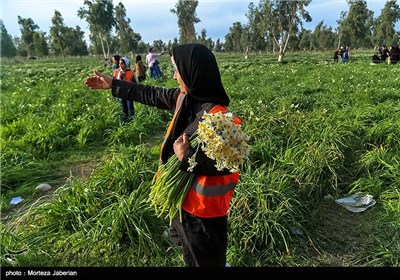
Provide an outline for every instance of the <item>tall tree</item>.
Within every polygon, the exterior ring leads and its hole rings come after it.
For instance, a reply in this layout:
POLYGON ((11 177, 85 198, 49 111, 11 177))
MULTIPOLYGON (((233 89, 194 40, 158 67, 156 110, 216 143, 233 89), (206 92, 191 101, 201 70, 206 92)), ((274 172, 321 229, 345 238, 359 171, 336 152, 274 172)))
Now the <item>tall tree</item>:
POLYGON ((244 32, 244 28, 241 23, 242 22, 235 22, 232 27, 229 28, 229 31, 227 35, 225 35, 225 50, 228 51, 240 52, 244 51, 244 47, 242 45, 242 33, 244 32))
POLYGON ((219 38, 218 38, 215 43, 214 49, 217 53, 218 52, 222 51, 223 47, 223 44, 221 43, 219 38))
POLYGON ((0 49, 1 51, 1 57, 15 57, 17 52, 16 49, 16 48, 13 42, 12 37, 10 34, 8 34, 7 30, 3 22, 4 21, 0 19, 0 26, 1 36, 0 34, 1 45, 0 49))
POLYGON ((70 48, 69 53, 70 55, 77 56, 81 56, 88 55, 88 48, 86 42, 84 38, 84 32, 82 31, 81 30, 79 26, 76 26, 74 30, 74 28, 69 28, 69 33, 73 33, 71 35, 71 43, 69 47, 70 48))
POLYGON ((198 1, 196 0, 191 1, 183 0, 178 0, 175 6, 175 9, 171 9, 170 12, 176 14, 178 18, 178 23, 180 38, 180 43, 188 43, 195 42, 196 40, 195 23, 199 23, 201 19, 197 18, 196 9, 198 5, 198 1))
POLYGON ((341 12, 341 17, 338 21, 338 27, 339 35, 341 39, 343 45, 350 46, 353 48, 361 48, 359 47, 369 48, 372 46, 371 35, 372 37, 373 17, 373 12, 367 8, 367 2, 364 0, 347 0, 349 7, 349 12, 341 12))
POLYGON ((308 12, 304 9, 310 4, 311 0, 289 0, 285 1, 277 0, 260 0, 260 11, 263 16, 263 20, 262 25, 266 34, 273 39, 274 43, 279 47, 279 52, 278 61, 281 62, 283 61, 290 37, 298 33, 303 21, 310 22, 312 19, 308 12))
POLYGON ((313 37, 313 35, 311 31, 303 28, 301 32, 299 37, 300 37, 298 48, 303 51, 308 51, 312 49, 313 37))
POLYGON ((250 3, 248 7, 248 13, 247 11, 246 16, 248 19, 248 26, 249 34, 248 32, 249 37, 247 42, 246 43, 246 50, 255 50, 259 51, 267 49, 266 48, 266 44, 265 35, 262 28, 262 21, 263 19, 259 9, 256 8, 253 3, 250 3))
POLYGON ((34 54, 37 56, 48 56, 49 54, 49 47, 47 42, 46 33, 44 32, 34 32, 33 34, 33 38, 34 54))
POLYGON ((400 19, 400 8, 396 0, 386 2, 384 7, 381 11, 380 16, 376 20, 374 25, 375 29, 373 37, 373 41, 374 45, 379 45, 383 44, 387 45, 391 45, 400 40, 399 33, 397 33, 395 29, 395 25, 400 19))
POLYGON ((140 34, 134 32, 130 24, 131 20, 126 16, 126 10, 123 4, 120 2, 115 8, 116 27, 117 43, 117 47, 120 54, 126 54, 133 51, 137 51, 138 43, 141 39, 140 34))
POLYGON ((202 44, 206 46, 210 49, 213 50, 214 48, 214 44, 211 38, 207 38, 207 33, 206 29, 202 29, 199 36, 197 41, 202 44))
POLYGON ((61 55, 64 62, 65 53, 66 49, 70 42, 67 37, 67 28, 64 24, 64 20, 61 14, 61 13, 56 10, 55 11, 54 15, 52 18, 52 25, 49 30, 50 34, 50 46, 52 50, 55 55, 61 55))
POLYGON ((165 51, 167 47, 167 46, 163 41, 159 39, 160 40, 154 40, 153 42, 153 46, 154 50, 158 52, 165 51))
POLYGON ((104 59, 108 59, 110 54, 110 49, 111 33, 114 26, 115 28, 115 21, 113 5, 112 0, 85 0, 84 3, 85 7, 81 7, 78 11, 78 15, 81 19, 85 19, 89 25, 89 29, 91 33, 88 37, 94 46, 93 47, 96 51, 100 46, 103 53, 104 59))
POLYGON ((21 40, 19 45, 18 46, 18 52, 23 56, 30 56, 34 53, 35 49, 34 42, 34 35, 33 35, 38 28, 39 30, 39 26, 35 24, 33 20, 30 18, 23 18, 20 16, 18 16, 18 23, 20 26, 21 36, 21 40))
POLYGON ((52 50, 55 55, 61 55, 64 61, 65 55, 72 55, 76 56, 80 55, 87 55, 88 53, 86 42, 84 40, 84 33, 79 26, 76 26, 76 29, 65 26, 64 21, 60 13, 56 10, 54 15, 52 19, 52 24, 53 24, 50 28, 50 46, 52 50))
POLYGON ((323 19, 315 28, 313 33, 312 40, 312 49, 317 50, 321 50, 334 49, 335 47, 335 38, 336 34, 332 31, 332 27, 327 27, 324 23, 323 19))

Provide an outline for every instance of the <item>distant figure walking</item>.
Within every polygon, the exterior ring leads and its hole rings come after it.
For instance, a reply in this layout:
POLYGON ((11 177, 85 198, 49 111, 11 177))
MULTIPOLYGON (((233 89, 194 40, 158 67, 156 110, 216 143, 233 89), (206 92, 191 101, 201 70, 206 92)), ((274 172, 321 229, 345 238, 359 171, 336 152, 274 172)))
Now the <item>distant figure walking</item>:
POLYGON ((350 52, 349 47, 346 47, 343 52, 342 61, 343 62, 348 62, 350 57, 350 52))
POLYGON ((146 68, 143 63, 141 56, 142 55, 137 55, 136 58, 135 71, 137 82, 139 83, 145 80, 146 78, 146 68))
POLYGON ((146 64, 148 65, 150 73, 150 78, 160 78, 162 75, 161 71, 159 67, 159 63, 157 59, 157 57, 162 55, 166 52, 156 53, 155 53, 152 47, 148 49, 150 50, 146 56, 146 64))
MULTIPOLYGON (((125 57, 121 57, 119 61, 120 68, 115 70, 114 74, 114 78, 120 80, 128 81, 131 82, 135 82, 135 78, 134 73, 130 68, 130 63, 129 59, 125 57)), ((128 122, 132 120, 134 116, 134 102, 131 100, 124 99, 120 99, 121 104, 124 115, 123 120, 124 122, 128 122)))
POLYGON ((333 62, 338 62, 339 58, 339 49, 336 49, 333 54, 333 62))

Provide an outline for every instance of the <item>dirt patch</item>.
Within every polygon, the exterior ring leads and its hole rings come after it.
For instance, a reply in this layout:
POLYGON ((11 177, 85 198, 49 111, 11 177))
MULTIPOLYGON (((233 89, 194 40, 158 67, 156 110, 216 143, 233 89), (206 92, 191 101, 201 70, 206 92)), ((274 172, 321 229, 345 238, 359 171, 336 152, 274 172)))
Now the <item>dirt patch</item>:
POLYGON ((349 211, 332 200, 325 202, 319 206, 318 217, 316 225, 317 226, 315 234, 317 240, 319 254, 316 254, 313 258, 320 266, 356 266, 359 259, 360 253, 368 251, 368 247, 371 243, 374 232, 374 218, 373 207, 363 212, 355 213, 349 211))
POLYGON ((72 165, 66 168, 60 180, 60 184, 51 184, 52 188, 50 190, 41 192, 36 192, 32 197, 26 198, 19 204, 15 205, 5 212, 1 214, 1 222, 7 224, 11 221, 19 217, 25 213, 34 205, 40 205, 48 201, 53 197, 53 193, 60 187, 64 186, 72 178, 76 178, 84 182, 88 180, 92 173, 98 166, 100 162, 106 160, 106 157, 89 162, 86 162, 75 165, 72 165))
POLYGON ((97 162, 90 162, 88 163, 84 163, 76 165, 69 167, 69 175, 67 179, 66 177, 67 181, 69 178, 79 178, 81 181, 86 182, 89 178, 94 170, 98 167, 99 163, 97 162))

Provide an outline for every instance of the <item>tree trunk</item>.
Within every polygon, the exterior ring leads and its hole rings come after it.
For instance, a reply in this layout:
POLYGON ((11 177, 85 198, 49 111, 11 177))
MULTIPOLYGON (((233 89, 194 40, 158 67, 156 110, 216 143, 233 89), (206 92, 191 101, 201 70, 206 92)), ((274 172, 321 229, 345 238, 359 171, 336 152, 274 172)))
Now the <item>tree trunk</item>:
POLYGON ((279 51, 278 62, 283 62, 285 54, 285 47, 281 45, 279 47, 279 51))
POLYGON ((105 58, 106 59, 108 59, 110 56, 110 50, 109 43, 107 38, 105 38, 106 43, 107 51, 105 58))
POLYGON ((103 54, 104 59, 108 59, 107 58, 105 50, 104 43, 102 36, 100 34, 100 40, 103 53, 103 54))
POLYGON ((291 34, 287 34, 287 38, 286 38, 285 42, 282 40, 280 45, 279 46, 280 49, 279 50, 278 62, 283 62, 285 54, 289 39, 290 35, 291 34))

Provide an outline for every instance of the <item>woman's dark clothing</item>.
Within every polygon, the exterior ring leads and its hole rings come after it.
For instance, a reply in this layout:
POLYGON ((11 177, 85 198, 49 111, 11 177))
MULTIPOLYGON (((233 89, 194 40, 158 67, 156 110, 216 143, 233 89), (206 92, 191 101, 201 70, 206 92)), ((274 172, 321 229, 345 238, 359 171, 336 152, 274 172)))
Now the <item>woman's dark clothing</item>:
POLYGON ((381 59, 382 61, 386 61, 389 55, 389 50, 385 47, 384 47, 381 53, 381 59))
POLYGON ((334 62, 338 62, 339 54, 339 50, 335 50, 335 52, 333 54, 333 60, 334 62))
MULTIPOLYGON (((161 109, 173 111, 175 119, 171 132, 165 137, 160 158, 162 163, 166 163, 169 158, 174 154, 173 144, 178 137, 185 133, 190 137, 196 130, 204 112, 209 110, 217 104, 225 106, 229 106, 229 98, 224 90, 215 57, 209 49, 200 44, 187 44, 174 47, 172 51, 176 66, 182 79, 189 90, 182 96, 179 88, 168 89, 133 83, 127 83, 123 81, 113 80, 112 85, 112 92, 113 96, 135 101, 161 109), (182 105, 177 105, 178 98, 182 98, 178 104, 182 105)), ((172 222, 171 241, 183 246, 183 256, 187 266, 225 266, 226 260, 227 236, 227 216, 211 218, 201 218, 182 210, 182 222, 176 216, 172 222)), ((228 170, 218 171, 215 166, 215 162, 207 157, 200 149, 196 157, 197 164, 193 171, 197 175, 213 176, 231 174, 228 170)), ((194 151, 189 148, 182 160, 180 168, 185 171, 189 165, 188 160, 194 151)))
POLYGON ((381 63, 382 62, 379 56, 377 55, 379 54, 374 54, 372 57, 372 62, 375 63, 381 63))
POLYGON ((397 64, 397 63, 400 59, 400 48, 396 46, 392 46, 389 52, 390 63, 393 64, 397 64))
POLYGON ((175 230, 178 236, 169 236, 172 242, 183 246, 183 257, 187 265, 196 267, 200 266, 221 267, 225 266, 226 262, 227 234, 227 217, 207 218, 207 219, 194 216, 182 209, 182 222, 179 221, 179 217, 175 217, 172 222, 172 226, 175 230), (211 255, 210 252, 214 252, 211 255))

